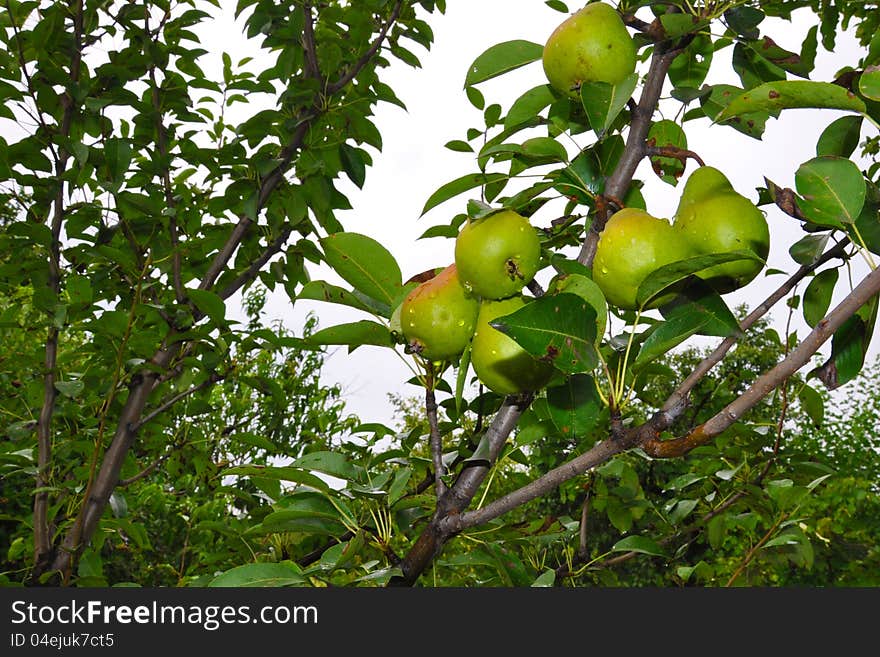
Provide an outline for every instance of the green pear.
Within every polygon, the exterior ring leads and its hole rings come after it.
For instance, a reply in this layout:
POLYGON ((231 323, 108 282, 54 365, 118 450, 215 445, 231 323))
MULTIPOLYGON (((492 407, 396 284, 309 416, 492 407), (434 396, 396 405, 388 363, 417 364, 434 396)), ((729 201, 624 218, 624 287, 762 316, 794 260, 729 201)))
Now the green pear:
POLYGON ((471 363, 478 378, 485 386, 496 393, 506 395, 538 390, 547 384, 555 371, 552 365, 534 358, 514 340, 489 324, 496 318, 511 314, 525 306, 527 300, 521 294, 501 300, 482 300, 471 345, 471 363))
POLYGON ((617 11, 608 4, 597 2, 585 6, 558 25, 545 43, 542 60, 544 71, 551 85, 557 90, 574 98, 579 98, 579 89, 582 82, 605 82, 615 85, 634 72, 636 63, 636 49, 634 41, 617 11))
POLYGON ((520 293, 523 287, 533 279, 540 266, 541 250, 540 237, 528 219, 511 210, 502 210, 477 219, 469 219, 457 236, 454 251, 455 262, 462 284, 473 293, 485 299, 501 299, 520 293))
POLYGON ((401 331, 411 351, 430 361, 450 360, 458 357, 467 345, 473 334, 479 309, 479 301, 461 285, 455 264, 444 268, 439 274, 415 287, 406 297, 400 306, 400 320, 401 331))
POLYGON ((769 254, 770 238, 768 225, 764 215, 749 199, 735 191, 726 176, 718 170, 704 165, 693 172, 685 184, 673 224, 678 233, 689 243, 695 255, 702 255, 747 250, 756 255, 761 260, 745 258, 713 266, 699 272, 697 276, 705 281, 721 295, 740 288, 752 281, 764 267, 764 262, 769 254))
MULTIPOLYGON (((643 210, 636 208, 625 208, 612 215, 599 237, 593 265, 593 279, 600 288, 610 304, 622 309, 638 310, 637 295, 638 288, 648 276, 661 267, 692 256, 691 248, 667 220, 655 217, 643 210)), ((671 300, 675 292, 671 292, 657 296, 644 307, 655 308, 671 300)))

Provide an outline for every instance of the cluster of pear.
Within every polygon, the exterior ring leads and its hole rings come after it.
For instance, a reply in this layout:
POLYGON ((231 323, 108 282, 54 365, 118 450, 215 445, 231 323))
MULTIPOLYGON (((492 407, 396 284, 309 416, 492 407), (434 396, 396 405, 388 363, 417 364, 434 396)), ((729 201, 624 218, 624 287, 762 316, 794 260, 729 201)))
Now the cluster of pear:
POLYGON ((500 394, 514 394, 539 388, 548 382, 553 372, 552 366, 534 358, 512 339, 490 325, 493 320, 522 308, 531 299, 522 293, 523 288, 533 279, 540 266, 541 251, 539 236, 527 218, 511 210, 504 209, 476 219, 469 219, 456 238, 454 255, 455 261, 434 277, 420 284, 407 295, 400 307, 400 327, 409 349, 429 361, 448 361, 458 358, 470 343, 471 363, 478 378, 489 389, 500 394))
MULTIPOLYGON (((695 274, 720 294, 726 294, 742 287, 754 279, 762 269, 769 252, 769 229, 764 215, 749 199, 735 191, 727 177, 719 170, 709 166, 701 166, 690 175, 685 185, 672 223, 635 208, 627 208, 617 211, 608 221, 599 238, 593 266, 593 277, 609 303, 623 309, 638 309, 637 291, 644 280, 659 268, 677 261, 704 255, 748 251, 756 257, 745 257, 713 265, 695 274)), ((671 300, 674 292, 657 296, 645 308, 656 308, 671 300)))

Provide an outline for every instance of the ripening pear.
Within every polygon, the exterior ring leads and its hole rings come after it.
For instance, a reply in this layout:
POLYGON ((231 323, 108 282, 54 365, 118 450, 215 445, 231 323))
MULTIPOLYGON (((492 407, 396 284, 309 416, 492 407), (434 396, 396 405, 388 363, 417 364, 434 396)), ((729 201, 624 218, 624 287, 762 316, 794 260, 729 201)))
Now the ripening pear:
POLYGON ((547 384, 555 371, 552 365, 534 358, 514 340, 489 324, 499 317, 511 314, 525 306, 527 300, 522 294, 500 300, 482 300, 471 347, 471 363, 478 378, 485 386, 496 393, 506 395, 538 390, 547 384))
MULTIPOLYGON (((655 217, 643 210, 636 208, 625 208, 613 214, 600 234, 593 264, 593 279, 603 292, 608 303, 622 309, 638 310, 637 291, 644 280, 660 267, 693 256, 689 245, 667 220, 655 217)), ((644 308, 655 308, 671 300, 675 294, 670 292, 659 296, 649 302, 644 308)))
POLYGON ((763 213, 749 199, 735 191, 722 171, 704 165, 692 173, 685 184, 673 224, 676 229, 688 242, 695 255, 701 255, 746 250, 755 254, 760 260, 746 258, 716 265, 698 272, 697 276, 704 280, 720 294, 731 292, 745 285, 755 278, 762 269, 769 252, 770 240, 768 224, 763 213))
POLYGON ((439 274, 415 287, 406 297, 400 307, 400 321, 401 331, 412 351, 431 361, 449 360, 459 357, 473 334, 479 309, 479 301, 461 285, 455 264, 444 268, 439 274))
POLYGON ((540 267, 541 247, 539 235, 527 218, 511 210, 502 210, 477 219, 469 219, 457 236, 454 251, 455 262, 462 284, 474 294, 486 299, 502 299, 519 293, 534 277, 540 267))
POLYGON ((636 49, 635 44, 620 15, 612 6, 601 2, 586 5, 557 26, 545 43, 542 60, 545 73, 551 85, 559 91, 575 98, 579 98, 579 86, 585 82, 605 82, 615 85, 634 72, 636 63, 636 49))

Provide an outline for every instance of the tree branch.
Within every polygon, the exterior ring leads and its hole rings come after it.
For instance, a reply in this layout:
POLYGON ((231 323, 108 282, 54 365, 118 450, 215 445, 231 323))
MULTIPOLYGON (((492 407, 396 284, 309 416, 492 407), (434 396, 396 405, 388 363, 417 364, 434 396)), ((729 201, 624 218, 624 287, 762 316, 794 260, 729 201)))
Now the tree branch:
POLYGON ((784 381, 809 362, 812 357, 840 326, 880 291, 880 269, 876 269, 866 276, 840 304, 820 322, 811 332, 789 355, 773 368, 758 378, 749 389, 714 416, 685 436, 670 440, 660 440, 659 436, 647 438, 640 443, 646 454, 656 458, 668 458, 682 456, 713 438, 729 427, 784 381))
MULTIPOLYGON (((33 511, 35 572, 39 574, 51 558, 53 540, 48 523, 48 487, 51 474, 52 446, 52 420, 57 393, 55 383, 59 336, 59 329, 53 325, 48 330, 44 354, 43 401, 37 424, 37 470, 33 511)), ((71 154, 61 146, 55 161, 55 177, 57 184, 51 228, 51 239, 48 268, 48 285, 54 296, 60 295, 62 277, 60 240, 65 213, 64 200, 65 183, 63 178, 71 154)), ((83 0, 75 0, 73 47, 69 73, 71 88, 79 81, 82 55, 83 13, 83 0)), ((75 108, 72 92, 68 91, 62 97, 63 114, 60 134, 65 137, 69 136, 75 108)))
MULTIPOLYGON (((655 47, 640 99, 631 114, 631 121, 624 152, 615 170, 607 180, 604 193, 619 198, 625 197, 638 165, 647 154, 646 140, 651 124, 652 118, 658 104, 668 70, 679 50, 668 50, 659 42, 655 47)), ((607 212, 595 214, 577 259, 582 264, 591 268, 599 236, 608 218, 607 212)))
POLYGON ((443 459, 442 439, 438 424, 438 408, 434 391, 435 381, 435 373, 433 364, 429 363, 425 391, 425 407, 430 429, 430 449, 434 473, 435 493, 439 501, 446 492, 446 486, 442 478, 446 474, 443 459))
POLYGON ((382 27, 373 43, 367 51, 352 65, 350 69, 335 82, 329 85, 327 91, 330 96, 338 92, 354 79, 372 58, 376 55, 385 39, 390 28, 398 18, 404 5, 404 0, 397 0, 395 5, 388 19, 382 27))

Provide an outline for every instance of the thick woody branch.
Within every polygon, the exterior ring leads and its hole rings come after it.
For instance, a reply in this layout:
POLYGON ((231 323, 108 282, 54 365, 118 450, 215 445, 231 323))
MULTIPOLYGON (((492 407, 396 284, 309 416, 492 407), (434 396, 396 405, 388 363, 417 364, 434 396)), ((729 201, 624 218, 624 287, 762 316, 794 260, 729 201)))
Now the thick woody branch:
MULTIPOLYGON (((619 198, 624 198, 638 166, 647 153, 646 141, 654 112, 658 104, 668 70, 679 50, 669 51, 658 43, 655 48, 639 102, 631 111, 631 121, 624 152, 618 165, 607 181, 604 193, 619 198)), ((594 258, 599 236, 604 227, 608 217, 606 213, 596 213, 577 259, 582 264, 591 267, 594 258)))
POLYGON ((320 79, 321 74, 317 57, 317 51, 314 30, 314 24, 313 7, 311 2, 304 2, 303 50, 305 59, 305 72, 306 76, 311 78, 320 79))
POLYGON ((709 420, 696 428, 687 435, 679 438, 663 441, 657 437, 649 438, 640 443, 645 452, 656 458, 669 458, 682 456, 715 437, 738 420, 768 394, 809 362, 823 344, 852 316, 866 303, 880 291, 880 269, 875 269, 832 311, 828 314, 792 352, 776 366, 757 379, 750 388, 709 420))
MULTIPOLYGON (((52 454, 52 420, 56 395, 55 382, 59 336, 59 330, 53 325, 48 331, 44 354, 43 401, 37 424, 37 469, 33 513, 34 535, 34 561, 37 573, 46 566, 52 551, 52 538, 48 521, 48 491, 52 454)), ((48 285, 52 293, 57 296, 60 292, 62 278, 60 240, 65 213, 64 196, 65 184, 63 179, 70 155, 66 149, 60 148, 55 163, 55 176, 57 187, 51 224, 51 240, 48 267, 48 285)), ((83 13, 82 0, 77 0, 74 5, 74 33, 69 76, 71 88, 79 81, 82 56, 83 13)), ((63 113, 60 134, 65 137, 69 136, 76 105, 71 93, 67 91, 62 98, 63 113)))

